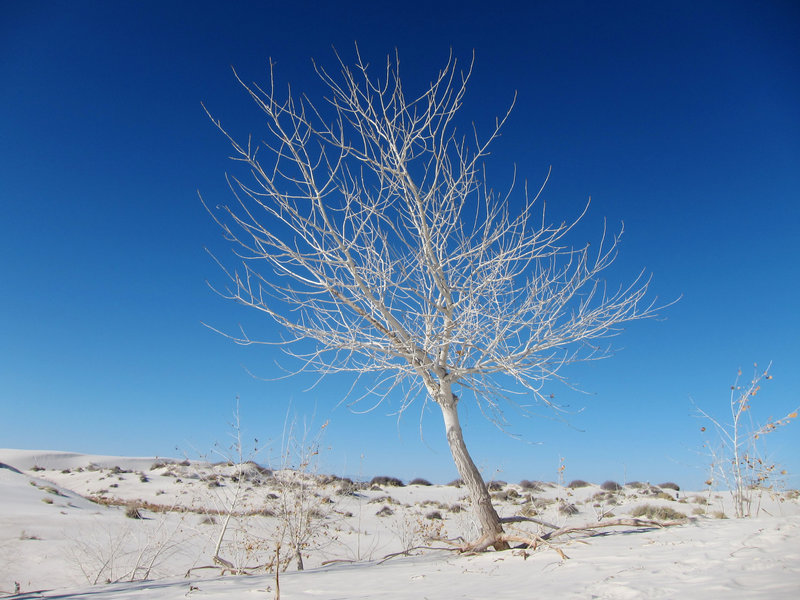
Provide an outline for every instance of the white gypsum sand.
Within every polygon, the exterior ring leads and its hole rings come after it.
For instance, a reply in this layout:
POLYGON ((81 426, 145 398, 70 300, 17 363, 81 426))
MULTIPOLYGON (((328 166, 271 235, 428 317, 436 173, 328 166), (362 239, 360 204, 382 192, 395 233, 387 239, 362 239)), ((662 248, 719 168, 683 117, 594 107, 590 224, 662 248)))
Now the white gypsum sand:
MULTIPOLYGON (((800 587, 800 505, 795 493, 762 494, 759 516, 748 519, 718 519, 712 515, 730 510, 727 492, 690 493, 640 484, 607 491, 595 485, 572 489, 546 483, 536 485, 498 484, 493 498, 502 517, 525 515, 561 527, 631 516, 641 506, 677 511, 688 516, 686 524, 665 528, 627 526, 559 538, 532 551, 517 550, 466 557, 449 550, 415 550, 383 561, 385 556, 418 546, 448 548, 439 538, 472 538, 475 534, 465 490, 448 485, 364 486, 336 478, 281 471, 273 473, 248 462, 244 466, 0 449, 0 526, 0 594, 20 590, 19 598, 92 599, 217 597, 222 598, 275 597, 275 575, 251 567, 252 576, 221 576, 223 565, 213 559, 215 554, 237 569, 268 564, 275 559, 276 539, 284 531, 280 557, 291 560, 280 576, 281 598, 517 598, 521 597, 592 598, 795 598, 800 587), (287 511, 308 526, 303 555, 305 571, 297 572, 286 532, 287 511), (562 505, 573 506, 578 512, 564 511, 562 505)), ((551 530, 530 522, 507 524, 507 529, 529 537, 551 530)))

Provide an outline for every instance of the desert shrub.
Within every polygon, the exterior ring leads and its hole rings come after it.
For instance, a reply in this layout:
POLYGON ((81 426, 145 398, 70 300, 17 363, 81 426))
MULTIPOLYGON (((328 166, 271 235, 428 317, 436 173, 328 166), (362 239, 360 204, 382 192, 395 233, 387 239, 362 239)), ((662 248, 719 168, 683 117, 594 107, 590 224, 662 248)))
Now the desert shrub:
POLYGON ((31 471, 37 472, 40 471, 44 471, 45 469, 45 468, 38 465, 34 465, 31 469, 31 471))
POLYGON ((636 517, 644 517, 655 520, 678 520, 687 518, 685 514, 668 507, 649 505, 651 504, 639 505, 631 511, 631 516, 636 517))
POLYGON ((622 486, 616 482, 609 480, 601 484, 601 489, 607 491, 618 491, 622 489, 622 486))
POLYGON ((356 486, 352 484, 345 483, 335 491, 336 494, 342 496, 355 496, 357 492, 356 486))
POLYGON ((464 511, 465 510, 463 506, 460 504, 456 503, 449 506, 448 510, 453 513, 460 513, 464 511))
POLYGON ((381 509, 376 512, 376 516, 383 517, 385 517, 390 516, 394 514, 394 511, 388 506, 383 506, 381 509))
POLYGON ((523 490, 528 491, 539 492, 543 490, 542 486, 538 481, 522 480, 519 484, 523 490))
POLYGON ((706 513, 706 509, 701 507, 695 507, 692 511, 693 516, 694 515, 705 515, 706 513))
POLYGON ((425 479, 421 478, 415 478, 408 484, 410 485, 431 486, 432 484, 431 482, 425 479))
POLYGON ((68 468, 61 470, 62 475, 63 474, 68 474, 72 471, 68 468))
POLYGON ((680 487, 676 483, 672 482, 667 482, 659 484, 658 485, 657 487, 659 487, 663 489, 671 489, 675 491, 680 491, 680 487))
POLYGON ((463 480, 459 478, 451 481, 447 485, 451 487, 455 487, 459 488, 463 486, 463 480))
POLYGON ((634 481, 626 484, 626 487, 630 487, 632 489, 641 489, 647 486, 647 484, 638 481, 634 481))
POLYGON ((591 484, 583 480, 577 479, 570 482, 567 487, 571 489, 575 489, 587 487, 591 484))
POLYGON ((674 501, 675 499, 673 496, 665 492, 661 491, 660 491, 655 494, 655 498, 657 499, 661 499, 670 501, 674 501))
POLYGON ((728 518, 723 511, 716 511, 712 513, 712 516, 717 519, 726 519, 728 518))
POLYGON ((707 498, 703 496, 695 495, 689 500, 692 502, 699 504, 705 505, 709 503, 708 499, 707 498))
POLYGON ((577 514, 580 510, 573 504, 563 502, 559 504, 558 511, 561 515, 569 516, 577 514))
POLYGON ((141 519, 143 518, 139 510, 136 505, 131 504, 127 506, 125 512, 125 516, 132 519, 141 519))
POLYGON ((504 481, 495 480, 488 482, 487 487, 489 491, 501 491, 508 483, 504 481))
POLYGON ((146 474, 142 473, 141 473, 139 477, 140 482, 142 483, 146 483, 150 481, 146 474))
POLYGON ((110 473, 115 474, 130 473, 130 471, 129 470, 125 470, 118 466, 113 466, 110 473))
POLYGON ((384 476, 376 476, 371 479, 370 482, 371 485, 378 485, 398 487, 402 487, 404 486, 403 482, 399 479, 394 477, 384 476))
POLYGON ((509 499, 509 497, 508 492, 504 491, 498 491, 500 492, 495 492, 491 494, 491 498, 498 501, 505 501, 509 499))
POLYGON ((536 507, 533 503, 525 503, 522 507, 519 513, 522 516, 527 517, 531 517, 538 516, 539 512, 536 507))
POLYGON ((53 500, 50 498, 46 497, 41 499, 42 501, 43 502, 47 504, 53 504, 53 500))
POLYGON ((431 511, 425 515, 425 518, 431 520, 441 520, 443 519, 442 514, 438 511, 431 511))

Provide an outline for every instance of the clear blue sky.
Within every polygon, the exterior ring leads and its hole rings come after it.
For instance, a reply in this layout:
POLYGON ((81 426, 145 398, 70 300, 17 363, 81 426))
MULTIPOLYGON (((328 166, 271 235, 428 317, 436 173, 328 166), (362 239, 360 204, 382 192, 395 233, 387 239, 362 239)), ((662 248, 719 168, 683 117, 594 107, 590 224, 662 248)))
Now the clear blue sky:
MULTIPOLYGON (((522 9, 486 2, 381 3, 373 2, 4 2, 0 29, 0 447, 72 450, 91 453, 164 456, 225 443, 237 394, 247 437, 278 439, 287 409, 328 425, 323 469, 367 476, 380 473, 445 481, 456 477, 437 413, 426 414, 421 441, 418 409, 412 408, 398 424, 389 404, 365 416, 338 405, 349 382, 334 378, 309 391, 310 377, 264 382, 277 375, 277 351, 264 347, 239 347, 202 326, 203 321, 231 331, 241 322, 274 339, 273 326, 214 295, 205 284, 220 277, 204 246, 225 252, 221 237, 198 200, 197 189, 212 203, 226 202, 227 145, 202 112, 202 101, 237 133, 257 132, 262 122, 232 78, 231 64, 248 80, 263 80, 271 56, 282 78, 311 93, 317 90, 310 59, 331 65, 333 44, 347 57, 355 43, 375 63, 397 47, 407 85, 424 85, 446 59, 450 49, 466 60, 475 49, 476 64, 462 123, 491 123, 518 91, 516 110, 490 161, 491 184, 503 188, 512 167, 537 186, 552 164, 547 206, 571 216, 592 196, 592 207, 573 242, 595 239, 604 219, 626 225, 621 257, 609 276, 617 283, 645 268, 654 274, 653 292, 666 301, 682 298, 655 320, 633 324, 616 341, 616 357, 568 371, 585 395, 553 383, 550 390, 572 410, 566 425, 542 408, 543 419, 507 414, 522 443, 494 430, 474 407, 464 406, 465 433, 474 458, 488 477, 554 479, 563 456, 567 479, 667 480, 698 487, 704 478, 700 428, 689 399, 722 416, 737 368, 773 361, 773 379, 758 398, 760 420, 800 405, 799 240, 800 225, 800 9, 796 2, 527 2, 522 9)), ((800 425, 793 425, 768 440, 775 459, 786 465, 800 486, 800 425)))

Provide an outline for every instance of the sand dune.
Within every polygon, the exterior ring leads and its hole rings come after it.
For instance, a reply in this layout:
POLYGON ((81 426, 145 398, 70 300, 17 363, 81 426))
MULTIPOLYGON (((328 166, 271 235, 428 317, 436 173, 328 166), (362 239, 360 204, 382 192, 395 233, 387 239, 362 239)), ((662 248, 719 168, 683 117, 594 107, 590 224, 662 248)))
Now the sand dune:
MULTIPOLYGON (((219 554, 236 566, 255 566, 272 560, 287 497, 302 514, 313 510, 304 558, 306 570, 298 573, 294 559, 280 577, 281 598, 333 599, 346 598, 703 598, 796 598, 800 589, 800 504, 795 493, 763 494, 758 517, 747 519, 714 518, 730 512, 728 493, 692 493, 642 484, 606 491, 596 484, 573 489, 549 483, 525 485, 498 483, 493 494, 501 516, 527 515, 557 525, 587 523, 631 515, 641 506, 681 512, 687 517, 682 525, 667 527, 616 527, 593 536, 577 535, 535 549, 467 556, 448 550, 416 550, 384 560, 386 556, 420 545, 445 549, 443 538, 471 538, 475 534, 464 489, 446 485, 368 486, 336 478, 261 469, 254 464, 230 465, 86 455, 65 452, 0 450, 0 571, 0 593, 16 598, 87 599, 274 598, 275 574, 252 568, 253 575, 221 576, 220 566, 208 569, 227 514, 233 513, 219 554), (300 498, 286 493, 302 489, 300 498)), ((529 535, 546 530, 533 522, 508 525, 529 535)))

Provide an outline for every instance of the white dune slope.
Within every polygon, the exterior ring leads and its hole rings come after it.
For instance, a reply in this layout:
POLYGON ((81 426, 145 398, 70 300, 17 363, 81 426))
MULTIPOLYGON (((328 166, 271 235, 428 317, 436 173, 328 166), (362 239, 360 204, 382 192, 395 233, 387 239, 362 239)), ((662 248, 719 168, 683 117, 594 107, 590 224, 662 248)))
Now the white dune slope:
MULTIPOLYGON (((339 479, 305 476, 303 500, 313 500, 312 531, 304 556, 306 571, 296 572, 294 560, 280 576, 281 599, 444 598, 745 598, 794 599, 800 596, 800 505, 796 494, 764 495, 758 517, 747 519, 717 519, 709 515, 726 509, 727 494, 692 494, 642 484, 608 492, 594 485, 571 490, 547 483, 536 486, 498 485, 495 500, 502 516, 534 515, 543 522, 574 525, 628 515, 640 505, 676 510, 690 517, 685 524, 666 528, 620 527, 552 542, 552 547, 468 556, 445 550, 419 550, 383 561, 384 556, 418 545, 446 547, 432 538, 474 535, 462 489, 450 486, 351 486, 339 479), (567 517, 558 509, 562 500, 579 511, 567 517)), ((71 453, 0 450, 0 537, 0 593, 19 599, 47 598, 63 600, 227 598, 273 598, 277 589, 274 573, 221 577, 219 565, 209 569, 217 542, 228 512, 233 512, 219 555, 235 565, 251 566, 274 559, 276 531, 280 528, 280 507, 287 489, 285 481, 297 481, 296 473, 268 473, 252 465, 156 464, 155 459, 86 456, 71 453), (135 505, 142 519, 126 518, 126 506, 135 505)), ((530 535, 541 530, 529 523, 513 526, 530 535)))

